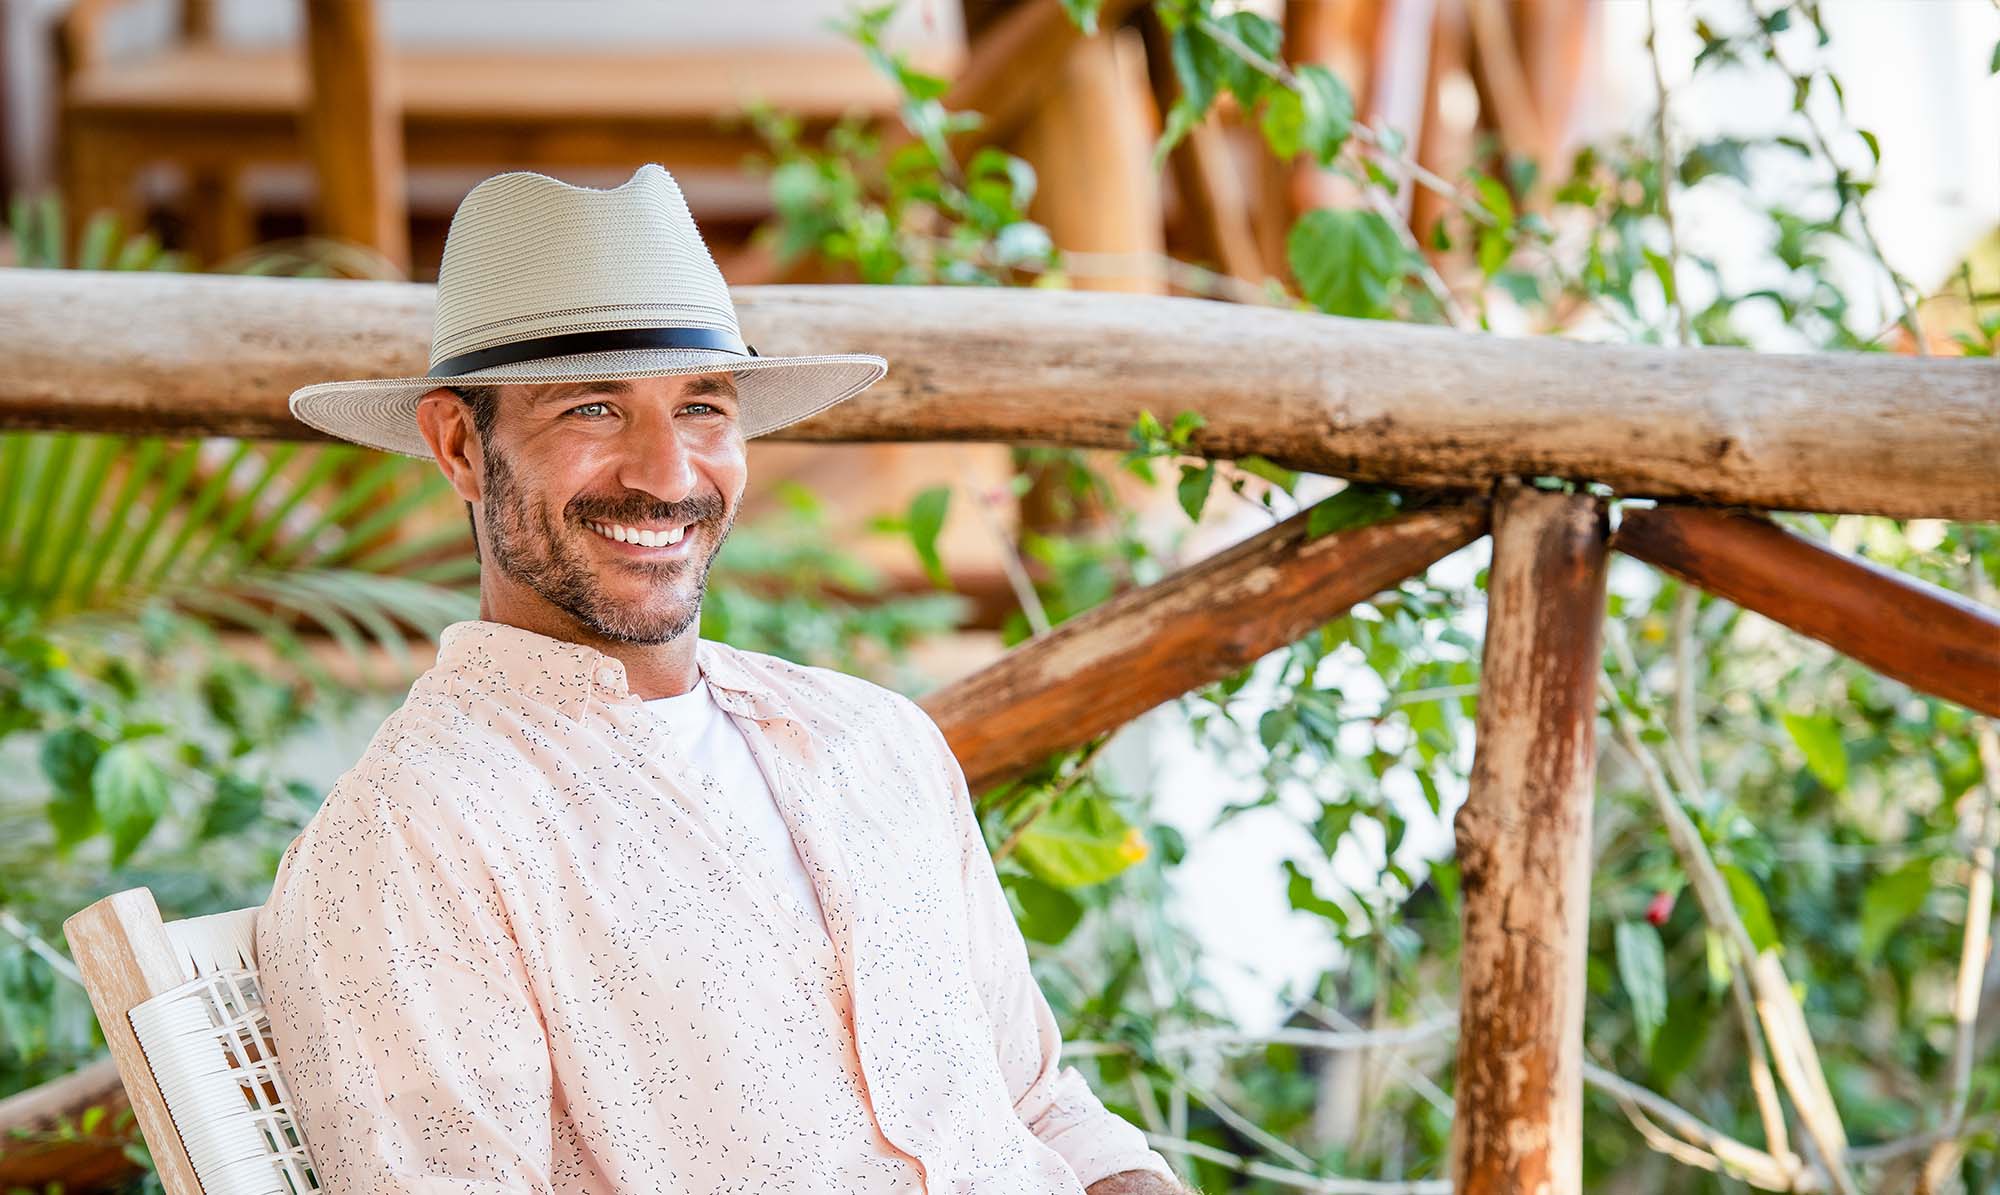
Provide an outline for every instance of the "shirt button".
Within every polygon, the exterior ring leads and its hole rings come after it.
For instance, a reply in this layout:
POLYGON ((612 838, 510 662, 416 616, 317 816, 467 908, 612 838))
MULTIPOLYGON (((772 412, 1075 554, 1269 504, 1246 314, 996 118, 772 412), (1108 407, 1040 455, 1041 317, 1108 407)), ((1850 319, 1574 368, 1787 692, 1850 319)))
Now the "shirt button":
POLYGON ((607 666, 599 669, 596 678, 603 684, 610 685, 615 683, 617 675, 617 669, 607 666))

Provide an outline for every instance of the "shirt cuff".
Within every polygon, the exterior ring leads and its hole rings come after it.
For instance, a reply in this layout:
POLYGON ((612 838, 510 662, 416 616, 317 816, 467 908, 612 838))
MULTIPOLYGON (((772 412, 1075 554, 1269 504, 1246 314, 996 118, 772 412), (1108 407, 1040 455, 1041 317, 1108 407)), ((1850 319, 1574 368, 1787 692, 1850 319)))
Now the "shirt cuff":
POLYGON ((1178 1183, 1178 1178, 1162 1155, 1148 1146, 1143 1132, 1104 1106, 1075 1066, 1064 1066, 1053 1079, 1047 1107, 1028 1124, 1037 1137, 1061 1155, 1085 1188, 1106 1177, 1126 1171, 1148 1170, 1178 1183))

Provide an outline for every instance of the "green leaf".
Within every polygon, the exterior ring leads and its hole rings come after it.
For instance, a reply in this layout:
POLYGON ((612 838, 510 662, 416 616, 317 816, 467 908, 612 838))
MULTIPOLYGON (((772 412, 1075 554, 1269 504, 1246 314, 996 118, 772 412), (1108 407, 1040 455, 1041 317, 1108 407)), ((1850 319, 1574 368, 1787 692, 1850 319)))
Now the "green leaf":
POLYGON ((1145 855, 1145 845, 1135 830, 1099 793, 1073 792, 1065 796, 1022 831, 1016 847, 1017 856, 1029 871, 1049 883, 1069 889, 1108 881, 1145 855))
POLYGON ((1643 256, 1662 287, 1665 300, 1670 305, 1678 301, 1677 286, 1672 264, 1668 258, 1650 249, 1642 249, 1643 256))
POLYGON ((1069 892, 1030 875, 1007 873, 1000 876, 1003 885, 1014 897, 1020 911, 1017 921, 1025 939, 1049 945, 1059 944, 1067 938, 1081 920, 1084 910, 1083 905, 1069 892))
POLYGON ((101 826, 90 781, 104 746, 95 735, 81 727, 68 726, 51 733, 43 740, 39 754, 41 768, 55 792, 45 809, 56 834, 55 846, 60 853, 95 834, 101 826))
POLYGON ((1294 70, 1298 88, 1272 88, 1259 124, 1269 146, 1278 157, 1288 160, 1303 151, 1311 154, 1322 166, 1332 164, 1351 132, 1354 115, 1353 99, 1345 84, 1326 67, 1308 63, 1294 70))
POLYGON ((1493 217, 1497 226, 1504 230, 1512 227, 1517 217, 1513 201, 1504 184, 1497 178, 1483 175, 1478 177, 1475 184, 1481 206, 1493 217))
POLYGON ((1314 505, 1308 514, 1307 535, 1309 539, 1332 532, 1366 526, 1384 521, 1400 511, 1401 496, 1397 491, 1384 487, 1350 483, 1346 488, 1314 505))
POLYGON ((1511 240, 1503 230, 1493 227, 1481 227, 1477 234, 1477 250, 1479 264, 1484 277, 1491 278, 1504 266, 1511 256, 1513 248, 1511 240))
POLYGON ((1407 268, 1404 250, 1393 227, 1380 215, 1371 211, 1320 209, 1306 213, 1292 228, 1287 239, 1287 260, 1308 301, 1325 313, 1365 318, 1381 318, 1390 314, 1390 305, 1407 268))
POLYGON ((1087 35, 1095 35, 1098 30, 1098 16, 1103 0, 1062 0, 1063 9, 1074 25, 1087 35))
POLYGON ((1260 455, 1253 454, 1234 459, 1236 466, 1246 472, 1271 482, 1287 493, 1293 493, 1300 476, 1300 472, 1282 467, 1260 455))
POLYGON ((936 486, 925 489, 913 498, 906 516, 909 536, 925 572, 936 585, 944 587, 949 584, 937 547, 937 540, 945 519, 951 494, 950 486, 936 486))
POLYGON ((92 787, 97 811, 112 839, 111 866, 121 866, 152 829, 167 806, 167 777, 153 760, 143 753, 142 744, 130 741, 112 745, 101 757, 92 773, 92 787))
POLYGON ((1626 920, 1618 923, 1614 932, 1620 982, 1632 1004, 1634 1018, 1642 1043, 1650 1051, 1657 1033, 1666 1018, 1667 999, 1663 945, 1656 927, 1642 920, 1626 920))
POLYGON ((1444 859, 1432 863, 1429 868, 1429 879, 1441 897, 1444 906, 1454 921, 1460 917, 1461 869, 1457 859, 1444 859))
POLYGON ((1877 875, 1867 886, 1862 899, 1860 961, 1865 964, 1874 962, 1892 934, 1919 911, 1932 888, 1932 859, 1913 859, 1896 870, 1877 875))
POLYGON ((1664 1090, 1698 1058, 1716 1020, 1703 988, 1692 985, 1682 985, 1669 999, 1665 1022, 1653 1040, 1648 1059, 1657 1090, 1664 1090))
MULTIPOLYGON (((1283 28, 1268 18, 1248 10, 1238 10, 1216 19, 1216 23, 1266 62, 1275 63, 1279 57, 1283 38, 1283 28)), ((1246 60, 1232 49, 1218 41, 1216 45, 1222 56, 1218 74, 1219 82, 1236 96, 1246 111, 1252 108, 1265 92, 1279 86, 1269 74, 1246 60)))
POLYGON ((1678 172, 1681 183, 1685 186, 1690 186, 1711 175, 1724 175, 1744 184, 1749 183, 1749 172, 1745 154, 1749 144, 1742 139, 1725 137, 1695 145, 1682 159, 1678 172))
POLYGON ((1319 895, 1313 885, 1311 878, 1303 873, 1292 859, 1282 861, 1287 877, 1287 898, 1293 909, 1321 916, 1344 930, 1349 926, 1349 914, 1342 906, 1319 895))
POLYGON ((1838 724, 1832 716, 1824 714, 1809 715, 1786 713, 1781 719, 1789 735, 1804 755, 1809 771, 1831 792, 1843 792, 1848 784, 1849 767, 1844 739, 1838 724))
POLYGON ((262 814, 264 791, 261 785, 247 778, 231 773, 218 777, 213 797, 205 810, 197 835, 200 840, 209 840, 230 835, 257 823, 262 814))
POLYGON ((1362 811, 1352 802, 1340 803, 1322 802, 1321 811, 1314 823, 1315 835, 1323 852, 1330 858, 1347 832, 1357 814, 1362 811))
POLYGON ((1200 466, 1186 465, 1181 466, 1182 475, 1177 486, 1177 496, 1181 506, 1193 522, 1199 520, 1216 474, 1214 462, 1210 461, 1200 466))
POLYGON ((1206 115, 1215 98, 1232 55, 1196 22, 1188 22, 1173 33, 1170 45, 1170 56, 1181 91, 1180 103, 1185 103, 1191 111, 1196 123, 1206 115))
POLYGON ((1206 425, 1206 418, 1194 409, 1183 409, 1175 415, 1174 420, 1166 432, 1169 443, 1178 448, 1186 448, 1190 446, 1190 438, 1193 432, 1206 425))
POLYGON ((1167 156, 1203 118, 1205 111, 1196 108, 1185 95, 1181 95, 1170 108, 1162 133, 1155 143, 1149 163, 1149 170, 1156 172, 1160 170, 1167 156))
POLYGON ((1733 864, 1719 864, 1718 868, 1728 883, 1733 902, 1751 940, 1753 948, 1760 953, 1779 946, 1778 934, 1766 900, 1756 880, 1748 873, 1733 864))

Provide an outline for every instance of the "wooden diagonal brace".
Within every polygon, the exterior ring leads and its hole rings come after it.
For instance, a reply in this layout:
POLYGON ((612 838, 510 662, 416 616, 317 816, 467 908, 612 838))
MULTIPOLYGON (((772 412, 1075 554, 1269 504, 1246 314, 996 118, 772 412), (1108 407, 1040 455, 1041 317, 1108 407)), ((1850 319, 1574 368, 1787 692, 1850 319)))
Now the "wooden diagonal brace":
POLYGON ((1056 751, 1074 747, 1174 697, 1227 676, 1480 536, 1486 525, 1486 503, 1475 502, 1401 516, 1379 524, 1307 538, 1307 511, 1152 585, 1125 593, 1016 648, 995 664, 928 695, 922 701, 951 744, 974 792, 1019 773, 1056 751))
POLYGON ((1829 646, 1917 689, 1992 716, 2000 716, 2000 612, 1873 563, 1840 554, 1794 534, 1761 517, 1713 509, 1665 506, 1626 510, 1612 547, 1829 646))

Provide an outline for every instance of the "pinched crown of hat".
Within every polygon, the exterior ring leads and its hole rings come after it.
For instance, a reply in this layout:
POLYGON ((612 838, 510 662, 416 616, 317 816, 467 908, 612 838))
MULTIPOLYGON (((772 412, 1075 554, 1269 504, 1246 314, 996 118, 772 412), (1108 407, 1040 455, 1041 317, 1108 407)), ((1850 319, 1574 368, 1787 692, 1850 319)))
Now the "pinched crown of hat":
POLYGON ((528 347, 549 336, 565 336, 587 345, 605 331, 675 327, 710 333, 713 343, 670 346, 745 350, 726 283, 698 232, 680 188, 662 167, 648 164, 614 191, 577 188, 532 171, 490 177, 467 195, 454 217, 442 259, 432 335, 430 374, 455 376, 472 370, 452 365, 500 346, 528 347))
POLYGON ((581 188, 535 172, 509 172, 486 179, 470 191, 453 216, 440 267, 428 373, 423 377, 320 383, 294 391, 289 404, 299 419, 345 439, 418 457, 432 455, 414 420, 418 398, 441 385, 580 381, 725 371, 735 376, 744 436, 762 435, 856 394, 886 374, 887 362, 871 353, 765 357, 743 340, 729 291, 671 174, 657 164, 646 164, 616 189, 581 188))

